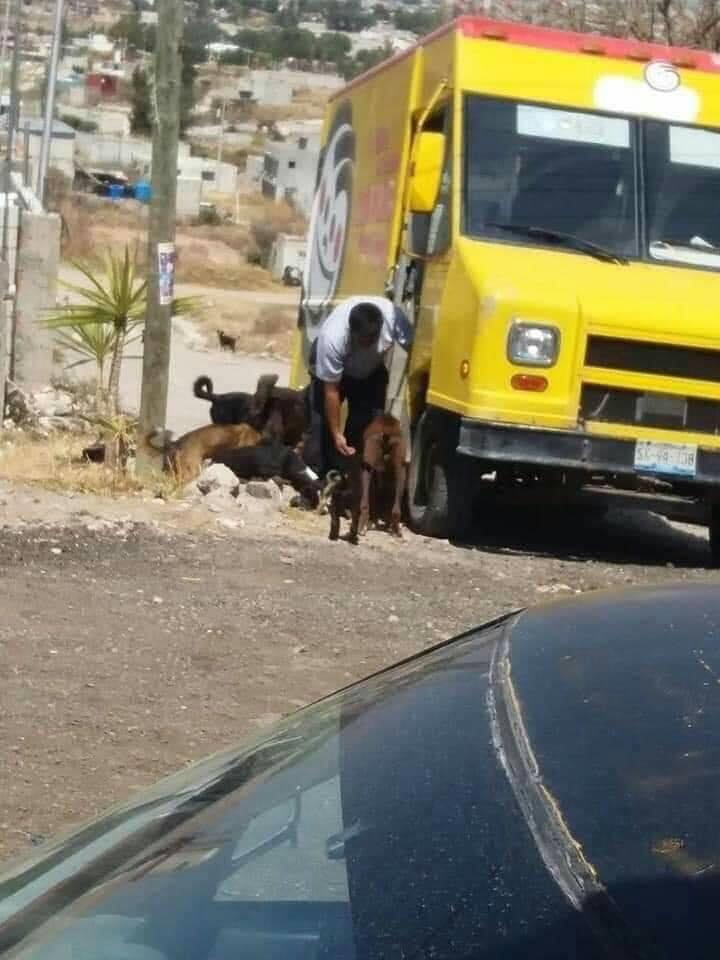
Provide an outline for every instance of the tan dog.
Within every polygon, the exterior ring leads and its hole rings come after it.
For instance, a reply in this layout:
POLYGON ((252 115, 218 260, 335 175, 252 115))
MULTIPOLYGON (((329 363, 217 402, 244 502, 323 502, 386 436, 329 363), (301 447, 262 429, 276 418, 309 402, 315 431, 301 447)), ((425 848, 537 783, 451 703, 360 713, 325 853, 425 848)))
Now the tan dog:
POLYGON ((212 424, 198 428, 183 435, 176 440, 166 431, 156 431, 148 436, 147 441, 150 446, 163 452, 164 456, 164 469, 175 474, 179 482, 187 483, 199 475, 204 459, 211 459, 222 451, 255 445, 261 440, 261 434, 248 424, 212 424))
POLYGON ((363 435, 361 498, 359 517, 359 535, 364 535, 367 530, 371 515, 375 518, 388 517, 388 529, 392 535, 401 536, 400 526, 402 501, 405 485, 405 445, 399 420, 388 414, 377 416, 368 426, 363 435))

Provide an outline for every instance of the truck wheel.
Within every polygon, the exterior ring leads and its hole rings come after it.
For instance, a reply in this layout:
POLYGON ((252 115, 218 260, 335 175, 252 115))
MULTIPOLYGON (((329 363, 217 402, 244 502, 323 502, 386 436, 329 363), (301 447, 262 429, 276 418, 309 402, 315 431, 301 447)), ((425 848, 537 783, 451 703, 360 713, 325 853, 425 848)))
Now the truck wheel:
POLYGON ((410 468, 408 475, 408 513, 411 527, 416 533, 435 538, 464 539, 471 529, 474 501, 468 466, 463 458, 458 457, 447 437, 441 438, 426 410, 421 416, 414 430, 410 468))
POLYGON ((720 504, 716 504, 711 507, 711 511, 709 529, 709 541, 712 566, 716 568, 720 568, 720 504))

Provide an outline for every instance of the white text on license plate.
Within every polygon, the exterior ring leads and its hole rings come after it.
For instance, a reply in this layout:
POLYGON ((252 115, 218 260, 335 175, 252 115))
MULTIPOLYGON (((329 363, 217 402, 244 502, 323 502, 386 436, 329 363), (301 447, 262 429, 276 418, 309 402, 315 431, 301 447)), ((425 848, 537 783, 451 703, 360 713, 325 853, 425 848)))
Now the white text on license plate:
POLYGON ((697 449, 696 445, 686 445, 647 441, 636 441, 634 463, 635 469, 675 476, 696 476, 697 449))

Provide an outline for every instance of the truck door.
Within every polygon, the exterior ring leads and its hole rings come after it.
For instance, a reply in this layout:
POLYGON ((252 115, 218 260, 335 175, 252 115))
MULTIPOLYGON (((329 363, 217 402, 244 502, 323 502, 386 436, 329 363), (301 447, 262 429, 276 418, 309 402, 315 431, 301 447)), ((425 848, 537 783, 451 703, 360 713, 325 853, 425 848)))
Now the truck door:
POLYGON ((388 397, 388 409, 404 423, 407 431, 420 414, 429 377, 434 329, 449 267, 452 230, 451 218, 452 204, 452 100, 436 105, 417 131, 443 133, 445 143, 442 173, 439 188, 432 210, 420 213, 407 210, 402 244, 394 276, 394 299, 406 312, 414 329, 414 340, 410 355, 404 363, 392 363, 388 397))

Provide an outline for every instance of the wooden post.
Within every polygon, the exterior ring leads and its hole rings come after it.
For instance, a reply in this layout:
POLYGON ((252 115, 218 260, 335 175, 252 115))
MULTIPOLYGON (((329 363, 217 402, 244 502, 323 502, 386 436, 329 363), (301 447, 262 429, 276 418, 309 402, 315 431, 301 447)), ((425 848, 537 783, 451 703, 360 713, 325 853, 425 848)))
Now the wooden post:
MULTIPOLYGON (((139 477, 149 478, 161 469, 162 455, 147 444, 146 439, 153 430, 165 428, 167 408, 172 312, 171 304, 167 302, 169 289, 161 275, 161 251, 175 242, 178 148, 180 121, 181 68, 181 46, 183 30, 183 0, 157 0, 156 7, 158 15, 153 94, 154 131, 152 161, 152 195, 150 207, 149 234, 148 300, 144 338, 142 386, 137 448, 137 468, 139 477)), ((163 257, 165 267, 169 258, 163 257)))

